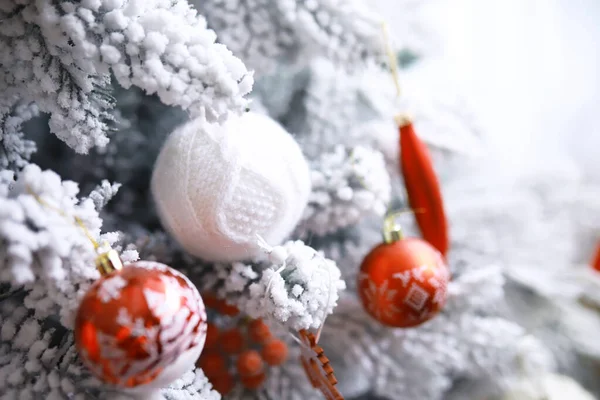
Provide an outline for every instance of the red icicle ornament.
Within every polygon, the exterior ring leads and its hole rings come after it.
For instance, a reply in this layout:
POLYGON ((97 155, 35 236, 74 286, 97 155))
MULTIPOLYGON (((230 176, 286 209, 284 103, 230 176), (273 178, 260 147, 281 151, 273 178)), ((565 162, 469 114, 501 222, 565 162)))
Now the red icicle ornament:
MULTIPOLYGON (((404 116, 400 116, 395 119, 399 127, 400 157, 400 166, 404 181, 410 207, 415 211, 415 216, 423 238, 439 251, 445 259, 449 246, 448 229, 440 187, 427 147, 423 143, 416 134, 411 120, 404 116)), ((382 28, 386 52, 388 56, 390 69, 398 98, 401 93, 398 72, 397 60, 390 43, 387 24, 383 23, 382 28)))
POLYGON ((599 272, 600 272, 600 241, 597 245, 595 252, 594 257, 592 260, 591 267, 595 270, 599 272))
POLYGON ((412 121, 405 117, 396 118, 399 126, 400 158, 400 165, 410 206, 415 212, 415 217, 423 238, 432 245, 445 257, 449 248, 448 227, 443 200, 438 179, 428 150, 424 143, 420 140, 415 131, 412 121))

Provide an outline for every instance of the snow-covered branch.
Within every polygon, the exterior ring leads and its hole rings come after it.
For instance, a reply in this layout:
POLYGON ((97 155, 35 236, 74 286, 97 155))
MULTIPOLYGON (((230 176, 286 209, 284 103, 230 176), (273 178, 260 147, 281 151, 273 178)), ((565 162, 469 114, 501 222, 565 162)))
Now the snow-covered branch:
POLYGON ((99 211, 104 208, 109 201, 116 195, 121 185, 116 183, 112 184, 108 180, 103 180, 88 196, 89 199, 93 201, 96 210, 99 211))
POLYGON ((35 152, 36 146, 33 141, 25 139, 22 130, 22 124, 27 121, 38 115, 38 109, 36 105, 32 103, 19 103, 10 109, 4 110, 0 106, 0 169, 18 169, 23 167, 27 164, 31 154, 35 152))
POLYGON ((212 389, 212 386, 201 369, 197 368, 192 371, 189 371, 182 376, 168 387, 161 390, 161 393, 165 400, 220 400, 221 396, 219 393, 212 389))
POLYGON ((383 19, 372 11, 367 2, 360 0, 276 0, 275 3, 284 20, 293 27, 295 34, 308 46, 318 49, 317 52, 344 65, 347 69, 351 69, 365 60, 378 61, 383 52, 382 39, 382 25, 383 19))
POLYGON ((299 236, 304 238, 311 234, 324 235, 355 224, 368 215, 381 216, 385 213, 391 196, 390 178, 387 172, 383 157, 380 152, 364 147, 346 148, 339 144, 330 152, 323 153, 319 159, 314 161, 311 165, 312 191, 303 218, 296 232, 299 236))
MULTIPOLYGON (((92 199, 78 201, 78 185, 70 181, 62 181, 58 175, 51 171, 42 171, 34 163, 26 166, 15 181, 12 173, 5 171, 0 174, 0 282, 29 289, 24 305, 35 310, 38 316, 47 316, 59 312, 66 327, 72 324, 73 313, 78 304, 78 299, 99 275, 95 267, 95 252, 92 244, 82 229, 75 222, 75 217, 80 220, 90 235, 99 241, 103 240, 113 245, 119 238, 118 234, 100 235, 101 220, 92 199)), ((137 252, 130 251, 123 254, 124 262, 137 259, 137 252)))
POLYGON ((298 38, 290 25, 284 21, 274 4, 275 0, 238 0, 225 2, 215 1, 191 0, 191 2, 207 20, 208 26, 217 32, 219 41, 228 46, 236 56, 240 57, 248 67, 254 69, 259 74, 264 74, 274 69, 278 62, 292 62, 297 59, 300 44, 298 38))
POLYGON ((238 263, 227 265, 217 265, 207 270, 198 283, 203 289, 211 291, 236 306, 243 312, 253 318, 262 318, 297 330, 309 328, 318 328, 328 314, 332 313, 337 303, 339 292, 345 289, 345 283, 340 278, 340 271, 334 262, 324 257, 301 241, 290 241, 280 246, 266 248, 267 258, 264 262, 253 265, 238 263))
POLYGON ((243 96, 251 90, 253 79, 242 62, 223 45, 215 43, 216 34, 207 28, 204 18, 198 15, 185 0, 170 1, 160 0, 129 1, 115 0, 89 0, 76 3, 53 0, 43 1, 4 1, 0 7, 0 88, 3 96, 17 96, 26 101, 35 101, 41 111, 50 113, 50 130, 78 152, 87 152, 92 146, 104 146, 108 140, 105 134, 113 101, 108 93, 111 71, 122 87, 138 86, 149 94, 156 93, 165 104, 179 106, 196 116, 204 116, 211 120, 223 119, 231 112, 241 112, 247 104, 243 96))
POLYGON ((226 2, 193 0, 194 5, 207 20, 209 27, 216 31, 220 41, 225 44, 250 67, 262 74, 270 72, 280 63, 305 62, 313 56, 325 56, 347 69, 352 69, 371 61, 378 60, 382 55, 381 18, 374 14, 363 0, 235 0, 226 2))

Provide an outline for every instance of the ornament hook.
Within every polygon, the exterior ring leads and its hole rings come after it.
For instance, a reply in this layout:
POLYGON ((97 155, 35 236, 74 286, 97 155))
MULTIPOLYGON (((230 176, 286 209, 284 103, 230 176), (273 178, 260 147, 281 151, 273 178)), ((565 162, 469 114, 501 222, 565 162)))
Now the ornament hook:
POLYGON ((397 219, 399 216, 410 213, 421 213, 425 211, 421 209, 407 209, 390 213, 385 217, 383 225, 383 232, 384 242, 389 244, 403 239, 404 237, 403 231, 401 226, 397 219))
MULTIPOLYGON (((400 98, 401 94, 401 88, 400 84, 397 59, 394 55, 392 48, 389 32, 388 26, 386 22, 382 22, 382 29, 384 44, 384 48, 388 58, 389 62, 389 66, 392 77, 396 90, 396 98, 400 98)), ((399 127, 406 126, 412 122, 412 117, 405 113, 403 113, 395 116, 394 120, 399 127)))
POLYGON ((107 275, 115 271, 120 271, 123 267, 123 263, 119 256, 118 252, 113 249, 109 249, 108 251, 103 253, 99 254, 96 260, 96 266, 101 275, 107 275))

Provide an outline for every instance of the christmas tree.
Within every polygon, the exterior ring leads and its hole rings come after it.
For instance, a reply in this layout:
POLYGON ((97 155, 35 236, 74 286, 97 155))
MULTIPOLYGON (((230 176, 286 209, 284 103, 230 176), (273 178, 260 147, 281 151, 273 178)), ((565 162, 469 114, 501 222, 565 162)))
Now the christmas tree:
POLYGON ((485 137, 462 101, 423 90, 427 77, 418 68, 426 54, 410 19, 420 1, 406 0, 394 2, 405 18, 406 36, 386 37, 386 19, 359 0, 259 0, 255 1, 189 0, 4 0, 0 8, 0 399, 321 399, 593 399, 599 392, 600 347, 594 337, 600 328, 600 277, 588 264, 592 260, 600 224, 600 180, 557 164, 555 170, 532 170, 519 175, 504 173, 497 159, 485 156, 485 137), (385 271, 404 265, 409 269, 398 271, 376 283, 385 271), (411 120, 394 118, 410 112, 411 120))

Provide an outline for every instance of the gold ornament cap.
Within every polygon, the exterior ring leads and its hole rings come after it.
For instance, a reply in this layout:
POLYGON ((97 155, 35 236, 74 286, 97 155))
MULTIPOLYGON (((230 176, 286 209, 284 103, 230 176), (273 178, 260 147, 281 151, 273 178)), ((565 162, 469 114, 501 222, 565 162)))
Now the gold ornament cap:
POLYGON ((117 251, 113 249, 107 251, 98 255, 96 259, 96 266, 101 275, 107 275, 113 272, 121 270, 123 267, 123 263, 117 251))
POLYGON ((412 123, 413 122, 413 118, 410 114, 406 113, 400 113, 402 114, 397 114, 394 118, 395 121, 398 127, 402 128, 412 123))
POLYGON ((397 218, 404 212, 399 212, 390 214, 384 219, 383 228, 383 235, 385 243, 389 244, 403 239, 404 237, 401 226, 397 220, 397 218))

